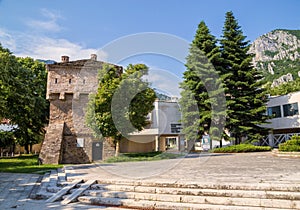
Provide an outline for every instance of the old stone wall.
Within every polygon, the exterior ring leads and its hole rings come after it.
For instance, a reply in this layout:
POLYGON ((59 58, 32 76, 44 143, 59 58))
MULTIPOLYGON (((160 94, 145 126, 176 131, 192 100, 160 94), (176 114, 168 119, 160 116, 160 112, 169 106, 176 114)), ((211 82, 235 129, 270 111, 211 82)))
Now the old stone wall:
POLYGON ((104 139, 103 142, 103 160, 105 160, 109 158, 110 157, 111 157, 115 156, 116 152, 114 144, 113 144, 111 139, 107 138, 108 139, 104 139))
POLYGON ((39 156, 42 160, 43 165, 44 164, 57 164, 61 162, 62 158, 62 145, 63 137, 64 123, 54 123, 49 125, 47 128, 47 132, 45 136, 45 138, 43 142, 41 151, 39 156))

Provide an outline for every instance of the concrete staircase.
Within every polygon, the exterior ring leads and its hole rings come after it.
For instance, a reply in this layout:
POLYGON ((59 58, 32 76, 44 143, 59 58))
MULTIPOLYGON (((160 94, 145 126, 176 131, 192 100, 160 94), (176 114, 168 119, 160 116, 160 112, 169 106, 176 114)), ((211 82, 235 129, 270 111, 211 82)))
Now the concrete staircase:
POLYGON ((113 206, 134 209, 230 209, 300 209, 300 185, 291 183, 258 183, 254 184, 250 183, 216 183, 186 182, 182 181, 178 182, 155 180, 136 181, 124 180, 84 180, 80 179, 66 180, 66 168, 63 169, 54 170, 49 173, 44 175, 36 193, 32 198, 41 199, 46 199, 46 202, 59 202, 63 205, 73 202, 79 202, 83 204, 102 206, 113 206))
POLYGON ((47 173, 46 173, 39 179, 30 196, 30 198, 35 199, 47 199, 51 197, 61 190, 61 189, 69 184, 69 182, 67 182, 66 177, 65 169, 59 169, 55 170, 51 170, 51 172, 47 173))
POLYGON ((234 184, 192 183, 186 183, 178 184, 174 183, 148 182, 119 182, 98 180, 96 184, 92 185, 89 190, 85 191, 82 195, 78 197, 78 202, 95 205, 104 205, 126 207, 130 208, 151 209, 300 209, 300 186, 291 184, 287 185, 251 184, 234 184))

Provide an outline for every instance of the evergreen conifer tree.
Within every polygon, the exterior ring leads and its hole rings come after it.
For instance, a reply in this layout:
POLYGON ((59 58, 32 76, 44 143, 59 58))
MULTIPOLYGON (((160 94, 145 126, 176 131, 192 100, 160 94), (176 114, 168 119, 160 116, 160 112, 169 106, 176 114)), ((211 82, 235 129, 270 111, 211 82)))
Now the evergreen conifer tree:
POLYGON ((225 102, 225 97, 219 76, 216 70, 220 71, 221 65, 221 56, 219 47, 216 45, 217 41, 215 37, 211 35, 209 30, 205 23, 202 21, 198 26, 195 37, 191 45, 189 53, 187 57, 186 70, 183 75, 184 80, 181 84, 182 91, 180 103, 182 111, 183 132, 185 135, 187 140, 194 140, 201 139, 202 135, 206 132, 210 134, 212 139, 216 140, 220 140, 220 134, 222 133, 223 129, 221 125, 224 118, 225 102))
POLYGON ((251 138, 251 136, 259 134, 263 129, 257 125, 264 124, 267 118, 266 114, 266 106, 267 98, 265 92, 262 88, 262 76, 260 72, 251 65, 253 55, 249 54, 248 51, 250 46, 249 41, 245 41, 246 38, 232 12, 227 12, 223 30, 223 34, 221 40, 220 40, 222 56, 224 65, 221 71, 222 76, 225 87, 227 110, 226 128, 230 131, 231 136, 235 138, 235 143, 239 144, 243 137, 247 136, 251 138))

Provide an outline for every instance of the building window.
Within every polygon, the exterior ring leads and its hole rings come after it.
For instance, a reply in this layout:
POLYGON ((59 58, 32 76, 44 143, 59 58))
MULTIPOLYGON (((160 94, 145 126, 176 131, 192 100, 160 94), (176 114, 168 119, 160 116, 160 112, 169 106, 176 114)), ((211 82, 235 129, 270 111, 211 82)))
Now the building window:
POLYGON ((58 83, 58 79, 56 77, 54 83, 57 84, 58 83))
POLYGON ((287 104, 283 105, 283 109, 284 117, 296 115, 298 115, 298 103, 295 103, 291 104, 287 104))
POLYGON ((82 147, 80 148, 84 147, 84 138, 77 138, 77 147, 82 147))
POLYGON ((181 128, 181 124, 171 124, 171 133, 180 133, 181 128))
POLYGON ((73 83, 72 82, 71 78, 70 80, 69 78, 69 84, 73 83))
POLYGON ((267 110, 268 115, 274 117, 272 118, 277 118, 281 117, 281 111, 280 106, 276 106, 272 107, 268 107, 267 110))

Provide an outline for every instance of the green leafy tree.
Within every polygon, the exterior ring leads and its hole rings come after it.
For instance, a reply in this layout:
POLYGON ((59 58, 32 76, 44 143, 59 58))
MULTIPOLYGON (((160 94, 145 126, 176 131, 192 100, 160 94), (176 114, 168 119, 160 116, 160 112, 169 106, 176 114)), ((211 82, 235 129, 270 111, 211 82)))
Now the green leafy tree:
POLYGON ((11 131, 0 131, 0 148, 3 149, 1 148, 6 148, 6 147, 14 145, 15 141, 14 140, 14 133, 11 131))
MULTIPOLYGON (((23 70, 21 73, 25 73, 31 75, 27 77, 27 81, 23 81, 23 84, 26 84, 27 98, 30 98, 27 103, 25 102, 24 104, 22 117, 17 117, 18 123, 19 128, 16 133, 17 135, 17 143, 25 147, 25 151, 31 152, 31 146, 42 141, 44 137, 44 126, 48 123, 49 111, 49 103, 46 98, 47 72, 45 66, 45 64, 28 57, 26 58, 18 58, 18 62, 20 63, 23 70), (30 146, 30 148, 27 147, 30 146)), ((20 110, 20 107, 17 108, 20 110)))
POLYGON ((182 116, 182 121, 184 126, 183 131, 185 134, 187 140, 192 140, 201 139, 204 132, 209 133, 214 140, 221 140, 221 133, 223 133, 222 124, 222 120, 224 123, 225 107, 225 100, 224 91, 218 73, 222 67, 221 53, 215 37, 211 35, 209 30, 205 23, 202 20, 198 26, 195 37, 191 45, 188 57, 187 56, 186 70, 183 77, 184 79, 181 85, 182 89, 180 103, 183 115, 182 116))
POLYGON ((259 135, 263 130, 259 125, 260 125, 266 122, 267 117, 265 113, 267 98, 265 94, 265 90, 261 88, 263 82, 261 73, 251 65, 253 55, 249 54, 248 51, 250 46, 249 41, 245 41, 246 37, 244 36, 240 26, 239 25, 232 12, 227 12, 223 30, 223 34, 220 41, 223 61, 224 65, 221 72, 225 87, 227 106, 227 116, 226 127, 234 137, 237 144, 241 142, 242 137, 246 136, 250 137, 259 135))
POLYGON ((87 124, 99 138, 100 136, 113 139, 116 146, 116 156, 119 152, 119 143, 123 137, 128 137, 133 132, 142 130, 149 123, 147 120, 147 116, 154 108, 153 104, 156 97, 155 92, 149 87, 149 83, 147 81, 143 81, 142 77, 148 74, 148 67, 143 64, 138 64, 134 65, 129 65, 126 69, 124 73, 120 75, 118 70, 116 67, 109 65, 105 65, 99 72, 99 87, 96 95, 92 96, 88 106, 86 118, 87 124))
POLYGON ((29 146, 40 141, 43 137, 44 132, 43 131, 44 126, 47 122, 48 110, 48 104, 45 98, 46 82, 46 72, 45 65, 30 58, 16 58, 9 50, 1 48, 0 53, 0 91, 1 95, 0 102, 1 109, 0 116, 2 118, 10 119, 11 123, 18 126, 14 130, 14 135, 16 139, 16 142, 25 147, 25 151, 29 152, 29 146))

